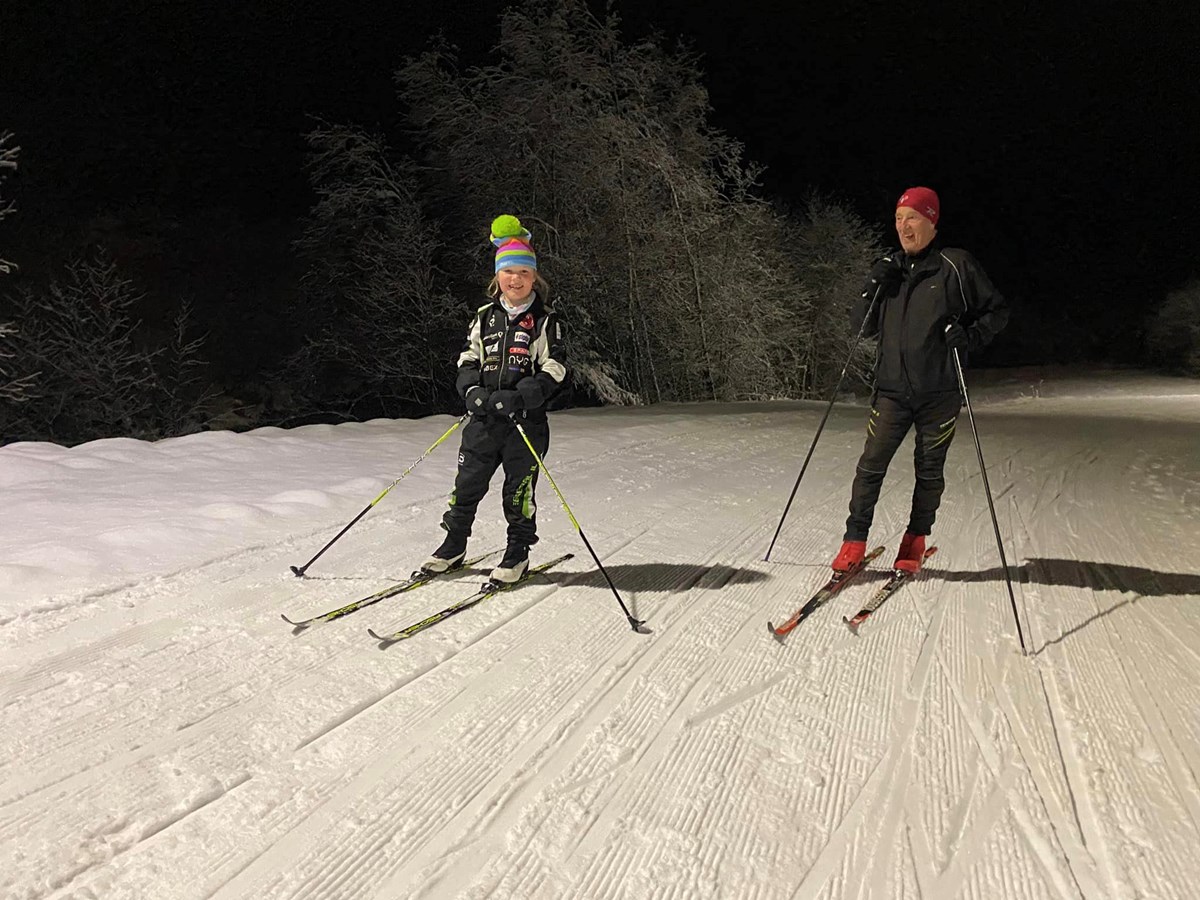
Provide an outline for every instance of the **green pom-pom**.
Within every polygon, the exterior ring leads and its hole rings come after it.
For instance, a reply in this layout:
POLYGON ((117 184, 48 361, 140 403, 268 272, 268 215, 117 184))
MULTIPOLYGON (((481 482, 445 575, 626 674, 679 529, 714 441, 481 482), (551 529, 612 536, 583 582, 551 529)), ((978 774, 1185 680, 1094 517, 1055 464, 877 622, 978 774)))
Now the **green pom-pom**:
POLYGON ((524 235, 525 231, 518 218, 512 215, 505 214, 494 219, 491 225, 491 234, 493 238, 519 237, 524 235))

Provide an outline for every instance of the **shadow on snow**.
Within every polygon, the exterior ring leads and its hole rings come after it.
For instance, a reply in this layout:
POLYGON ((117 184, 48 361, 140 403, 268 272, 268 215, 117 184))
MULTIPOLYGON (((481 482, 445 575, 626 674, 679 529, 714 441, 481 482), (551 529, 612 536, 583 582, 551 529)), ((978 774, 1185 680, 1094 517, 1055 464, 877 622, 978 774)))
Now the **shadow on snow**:
MULTIPOLYGON (((1095 591, 1117 591, 1134 594, 1107 608, 1099 611, 1042 645, 1035 653, 1040 653, 1048 647, 1059 643, 1096 621, 1144 597, 1200 595, 1200 574, 1159 571, 1142 567, 1093 561, 1034 557, 1019 566, 1009 566, 1009 575, 1018 583, 1080 588, 1095 591)), ((998 566, 978 571, 938 571, 929 573, 947 582, 1001 581, 1004 571, 998 566)))
MULTIPOLYGON (((1200 574, 1165 572, 1134 566, 1092 561, 1034 557, 1019 566, 1009 566, 1009 573, 1015 582, 1130 592, 1145 596, 1200 595, 1200 574)), ((1003 580, 1003 570, 997 566, 986 570, 968 571, 938 570, 931 568, 928 574, 946 581, 974 581, 1003 580)))
MULTIPOLYGON (((765 573, 752 569, 736 568, 724 565, 701 565, 681 563, 612 564, 604 567, 619 590, 679 593, 696 588, 714 590, 733 585, 760 582, 770 577, 765 573)), ((607 589, 608 585, 602 573, 594 568, 587 571, 563 576, 560 582, 565 585, 603 588, 607 589)))

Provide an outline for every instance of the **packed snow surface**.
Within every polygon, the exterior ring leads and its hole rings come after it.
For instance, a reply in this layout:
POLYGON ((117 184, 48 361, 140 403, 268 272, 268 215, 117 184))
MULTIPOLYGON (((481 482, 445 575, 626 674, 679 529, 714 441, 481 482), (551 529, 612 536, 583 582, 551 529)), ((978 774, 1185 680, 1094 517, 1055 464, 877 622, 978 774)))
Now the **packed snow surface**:
MULTIPOLYGON (((911 436, 892 463, 871 540, 888 548, 868 572, 779 643, 767 632, 822 584, 839 541, 867 415, 863 404, 836 405, 769 561, 763 558, 825 405, 821 403, 710 404, 556 412, 547 465, 625 602, 653 633, 635 634, 545 478, 539 486, 537 563, 570 551, 575 558, 401 643, 381 648, 366 629, 395 630, 475 591, 488 564, 297 632, 280 618, 315 616, 402 579, 434 548, 455 465, 457 433, 416 467, 299 579, 292 574, 454 424, 453 417, 196 435, 153 443, 113 438, 72 448, 26 443, 0 448, 0 896, 7 898, 245 898, 1196 898, 1200 872, 1200 382, 1107 372, 981 375, 972 400, 1028 655, 1022 655, 967 414, 960 417, 930 564, 852 635, 842 622, 883 582, 906 520, 912 483, 911 436)), ((503 548, 498 477, 476 523, 472 554, 503 548)))

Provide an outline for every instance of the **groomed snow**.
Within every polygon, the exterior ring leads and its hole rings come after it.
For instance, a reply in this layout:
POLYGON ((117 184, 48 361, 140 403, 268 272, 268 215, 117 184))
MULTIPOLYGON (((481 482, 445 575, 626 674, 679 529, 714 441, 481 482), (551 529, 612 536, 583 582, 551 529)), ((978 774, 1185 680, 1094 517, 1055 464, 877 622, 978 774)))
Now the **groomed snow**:
MULTIPOLYGON (((839 539, 866 416, 861 404, 836 406, 769 563, 762 559, 825 404, 764 403, 557 412, 547 463, 626 602, 654 633, 634 634, 545 480, 538 488, 540 533, 534 563, 571 550, 573 560, 403 643, 381 649, 365 632, 405 625, 473 591, 484 570, 436 583, 296 634, 279 617, 319 614, 402 578, 439 542, 438 521, 452 481, 458 435, 419 465, 300 580, 291 575, 453 423, 452 417, 198 435, 152 443, 117 438, 82 445, 16 444, 0 449, 0 896, 7 898, 254 898, 1196 898, 1200 870, 1200 383, 1125 373, 980 373, 972 397, 1029 653, 1021 654, 965 413, 947 467, 947 491, 933 539, 940 549, 921 578, 899 592, 853 637, 841 622, 882 581, 905 522, 912 483, 910 438, 893 464, 871 537, 890 551, 859 581, 779 644, 766 632, 823 581, 839 539)), ((483 504, 471 550, 503 546, 498 483, 483 504)))

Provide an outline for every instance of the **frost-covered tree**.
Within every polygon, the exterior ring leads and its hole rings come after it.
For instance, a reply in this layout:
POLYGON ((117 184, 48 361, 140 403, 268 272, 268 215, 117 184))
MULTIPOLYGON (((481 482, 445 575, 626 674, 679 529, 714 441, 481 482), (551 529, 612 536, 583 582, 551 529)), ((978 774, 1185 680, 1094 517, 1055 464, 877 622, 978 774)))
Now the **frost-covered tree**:
POLYGON ((27 390, 27 401, 7 416, 6 433, 70 443, 114 435, 155 438, 197 429, 202 422, 209 391, 197 377, 201 341, 187 339, 188 307, 184 306, 168 345, 146 349, 138 337, 139 321, 134 318, 134 307, 143 299, 140 291, 117 271, 116 264, 103 255, 71 261, 63 275, 52 279, 44 288, 22 284, 13 295, 22 338, 14 353, 23 370, 40 372, 35 384, 27 390))
MULTIPOLYGON (((2 189, 5 180, 17 167, 17 160, 20 148, 13 144, 13 135, 9 132, 0 132, 0 222, 15 212, 15 203, 5 196, 2 189)), ((8 274, 14 269, 14 264, 5 259, 0 254, 0 274, 8 274)))
MULTIPOLYGON (((16 347, 20 332, 12 322, 0 323, 0 402, 7 404, 17 404, 25 401, 36 378, 36 373, 22 373, 14 367, 13 360, 19 356, 16 347)), ((4 195, 2 188, 7 176, 16 170, 19 147, 12 144, 13 135, 3 131, 0 135, 0 221, 15 212, 15 204, 4 195)), ((0 256, 0 274, 9 274, 16 266, 0 256)))
POLYGON ((140 297, 129 281, 119 276, 112 261, 79 259, 68 266, 64 277, 53 279, 44 290, 23 284, 14 296, 23 338, 20 356, 42 374, 23 413, 34 434, 62 441, 78 441, 102 435, 132 434, 151 408, 152 355, 137 349, 134 340, 135 321, 131 319, 130 308, 140 297))
POLYGON ((154 354, 155 392, 154 416, 159 435, 178 435, 198 431, 205 424, 219 394, 218 388, 209 381, 206 372, 209 362, 203 358, 203 349, 208 336, 193 336, 193 307, 190 301, 184 300, 175 316, 167 340, 154 354))
MULTIPOLYGON (((863 220, 845 205, 824 195, 813 193, 804 201, 799 221, 792 230, 791 246, 799 280, 812 301, 801 313, 800 331, 805 334, 802 395, 826 395, 836 384, 840 371, 835 361, 847 359, 857 335, 857 324, 849 321, 852 306, 862 288, 865 274, 883 251, 876 236, 863 220)), ((870 381, 875 351, 874 341, 862 341, 850 362, 850 371, 861 383, 870 381)))
POLYGON ((1194 376, 1200 376, 1200 279, 1193 278, 1182 287, 1169 293, 1166 299, 1150 320, 1147 326, 1145 344, 1149 362, 1157 367, 1194 376))
POLYGON ((322 125, 307 135, 311 152, 310 177, 318 198, 297 247, 309 265, 301 283, 311 334, 303 349, 288 364, 291 380, 309 398, 350 416, 358 406, 390 412, 430 405, 453 385, 451 353, 460 342, 466 307, 453 301, 435 264, 440 245, 437 226, 423 211, 417 176, 412 162, 393 156, 383 138, 346 126, 322 125))
POLYGON ((19 375, 11 368, 13 360, 19 357, 19 330, 11 323, 0 323, 0 402, 16 404, 24 402, 29 398, 31 389, 36 379, 36 374, 19 375))
POLYGON ((685 50, 667 50, 657 37, 631 43, 622 38, 616 16, 598 19, 581 0, 531 0, 503 14, 497 63, 463 71, 444 47, 409 60, 396 76, 428 169, 439 174, 435 200, 459 227, 449 241, 475 251, 457 270, 463 279, 486 270, 488 246, 480 229, 498 212, 516 212, 530 227, 572 333, 572 358, 581 381, 604 401, 694 400, 808 394, 822 382, 819 372, 840 366, 845 346, 845 314, 824 307, 830 294, 803 284, 789 222, 754 195, 759 169, 744 161, 742 145, 709 124, 710 106, 697 59, 685 50), (829 328, 808 327, 827 316, 829 328))

